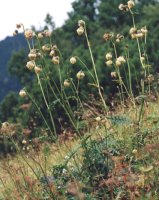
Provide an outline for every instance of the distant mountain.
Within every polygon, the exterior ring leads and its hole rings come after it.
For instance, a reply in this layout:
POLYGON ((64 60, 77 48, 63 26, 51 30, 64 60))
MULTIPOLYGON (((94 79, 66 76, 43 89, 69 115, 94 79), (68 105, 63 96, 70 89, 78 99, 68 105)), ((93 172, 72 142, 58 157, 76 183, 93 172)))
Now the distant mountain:
POLYGON ((15 52, 27 46, 27 44, 23 35, 21 34, 16 35, 18 36, 10 37, 6 37, 4 40, 0 41, 0 101, 7 95, 9 91, 18 91, 20 88, 20 84, 16 78, 9 75, 7 67, 9 61, 13 52, 15 52))

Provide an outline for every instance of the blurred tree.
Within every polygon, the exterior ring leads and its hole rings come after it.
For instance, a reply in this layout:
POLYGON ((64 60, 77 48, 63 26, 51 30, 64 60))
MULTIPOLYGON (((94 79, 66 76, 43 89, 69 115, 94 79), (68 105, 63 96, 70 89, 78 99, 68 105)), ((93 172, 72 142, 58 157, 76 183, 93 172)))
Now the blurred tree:
POLYGON ((159 43, 157 42, 158 40, 158 34, 157 34, 159 31, 159 11, 158 13, 159 7, 159 1, 157 4, 157 2, 154 4, 150 4, 143 6, 142 11, 142 19, 140 23, 139 24, 140 27, 146 26, 148 30, 148 34, 146 46, 147 52, 149 59, 150 63, 154 69, 155 71, 159 72, 159 64, 158 66, 159 60, 159 56, 158 58, 159 52, 159 43))
POLYGON ((49 27, 50 30, 54 30, 55 28, 55 22, 53 21, 53 17, 48 13, 47 13, 44 21, 46 24, 44 28, 44 29, 48 29, 49 27))
POLYGON ((97 10, 97 2, 100 2, 97 0, 77 0, 72 3, 72 11, 68 13, 68 17, 70 17, 66 21, 63 27, 62 27, 65 34, 66 34, 65 38, 70 39, 73 44, 74 49, 79 46, 79 41, 81 44, 81 40, 77 36, 76 30, 78 26, 78 21, 82 19, 83 20, 84 20, 89 28, 89 30, 93 32, 95 27, 98 13, 97 10))
POLYGON ((12 92, 10 92, 0 104, 0 119, 2 122, 10 120, 12 122, 16 122, 17 116, 17 111, 16 113, 18 102, 18 98, 16 93, 12 92))
POLYGON ((11 75, 16 76, 19 80, 22 85, 27 85, 27 87, 30 83, 32 79, 33 75, 33 73, 26 68, 27 58, 27 52, 23 49, 21 50, 13 53, 12 56, 9 61, 8 65, 8 69, 11 75))
POLYGON ((75 18, 73 17, 78 16, 80 20, 81 19, 92 22, 93 20, 94 22, 97 18, 97 3, 100 1, 98 0, 77 0, 79 1, 74 1, 72 4, 73 11, 68 14, 70 19, 75 18))
MULTIPOLYGON (((121 2, 121 0, 110 0, 104 1, 106 0, 100 0, 100 3, 98 9, 99 13, 98 18, 100 25, 104 26, 106 28, 116 27, 117 28, 122 26, 123 28, 123 24, 128 23, 130 19, 127 15, 125 20, 125 13, 121 12, 118 8, 118 7, 121 2)), ((126 4, 127 1, 122 1, 123 4, 126 4)))

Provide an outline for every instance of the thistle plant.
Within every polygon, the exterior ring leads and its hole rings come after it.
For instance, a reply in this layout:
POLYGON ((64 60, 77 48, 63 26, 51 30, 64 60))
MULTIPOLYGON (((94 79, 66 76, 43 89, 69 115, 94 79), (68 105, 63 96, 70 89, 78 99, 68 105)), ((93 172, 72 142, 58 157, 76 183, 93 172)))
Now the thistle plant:
MULTIPOLYGON (((51 128, 49 124, 41 111, 40 106, 39 106, 37 101, 29 92, 24 89, 20 91, 20 96, 24 97, 26 93, 33 103, 41 116, 43 119, 47 127, 51 134, 53 139, 57 139, 57 136, 54 118, 51 109, 51 105, 49 94, 48 94, 50 90, 55 99, 55 101, 58 100, 58 101, 64 109, 71 122, 73 126, 77 131, 78 133, 77 127, 72 110, 66 96, 64 89, 64 87, 69 86, 69 82, 65 80, 63 84, 63 77, 61 76, 60 65, 60 55, 58 55, 59 50, 58 49, 56 45, 52 45, 51 40, 51 34, 49 31, 45 31, 37 34, 30 30, 25 30, 23 25, 19 24, 18 26, 17 24, 18 29, 22 27, 24 32, 25 37, 27 41, 29 49, 30 53, 29 51, 28 57, 30 61, 27 62, 26 67, 30 70, 34 70, 37 77, 38 84, 46 107, 51 119, 52 126, 51 128), (49 75, 50 71, 49 66, 45 66, 47 54, 53 58, 51 60, 53 64, 57 66, 58 71, 60 90, 57 85, 57 84, 54 80, 54 78, 49 75), (50 38, 50 40, 49 44, 47 44, 41 45, 41 41, 40 40, 44 38, 50 38), (37 39, 36 43, 38 44, 38 48, 36 50, 35 48, 34 39, 37 39), (53 87, 52 82, 54 84, 55 90, 53 87), (41 80, 44 79, 44 82, 41 80)), ((78 79, 82 77, 84 75, 80 72, 79 76, 78 74, 78 79)))
MULTIPOLYGON (((16 29, 22 28, 24 32, 24 35, 27 41, 29 49, 28 57, 29 61, 27 62, 26 67, 30 70, 34 70, 35 74, 37 78, 37 82, 40 89, 45 106, 50 117, 51 127, 41 110, 40 106, 38 102, 25 88, 20 91, 20 96, 24 97, 26 93, 35 106, 44 121, 45 124, 51 134, 53 139, 57 139, 57 134, 56 129, 55 120, 51 109, 52 101, 50 97, 52 94, 54 99, 58 102, 64 110, 72 125, 80 136, 78 125, 79 123, 75 116, 68 99, 69 98, 66 93, 66 88, 70 88, 75 96, 77 103, 77 111, 80 107, 84 111, 83 105, 81 100, 79 96, 79 86, 81 81, 85 78, 85 74, 83 70, 81 70, 76 74, 77 82, 77 86, 75 86, 74 80, 68 75, 66 79, 62 76, 61 72, 62 62, 63 64, 62 57, 60 51, 57 46, 52 44, 51 38, 51 34, 47 30, 43 32, 37 34, 31 30, 26 30, 22 24, 18 24, 16 29), (51 61, 55 66, 56 70, 57 68, 58 79, 56 82, 53 77, 49 75, 50 71, 50 66, 46 63, 46 59, 49 55, 51 57, 51 61), (46 44, 42 44, 42 40, 45 38, 49 38, 49 43, 46 44), (50 91, 52 93, 50 96, 50 91)), ((78 57, 74 56, 70 59, 70 63, 73 64, 77 63, 78 61, 83 64, 83 65, 88 72, 91 77, 94 81, 93 86, 94 84, 97 89, 100 97, 104 107, 104 111, 108 111, 108 109, 103 95, 101 89, 94 60, 87 33, 86 26, 85 22, 83 20, 79 20, 78 24, 79 28, 77 30, 77 34, 80 36, 85 35, 92 63, 93 73, 91 71, 83 61, 78 57)), ((17 30, 16 33, 19 31, 17 30)))
POLYGON ((114 71, 117 73, 112 72, 111 75, 114 79, 117 78, 116 80, 119 85, 119 93, 121 98, 121 103, 124 104, 125 98, 129 98, 135 107, 135 98, 136 94, 140 95, 149 94, 151 93, 151 89, 150 82, 148 83, 148 87, 145 87, 145 83, 150 74, 150 67, 146 50, 147 35, 148 31, 146 27, 142 27, 138 30, 135 23, 135 2, 131 0, 124 4, 120 4, 119 6, 119 10, 125 14, 126 13, 130 13, 130 14, 132 18, 132 26, 129 31, 128 39, 125 38, 127 37, 121 34, 117 34, 110 32, 104 33, 103 37, 106 42, 109 40, 112 48, 111 52, 114 51, 114 54, 107 52, 105 58, 106 56, 106 65, 109 67, 114 67, 114 71), (129 49, 129 40, 136 41, 136 43, 138 51, 138 58, 139 58, 138 62, 141 67, 138 69, 137 68, 133 63, 132 65, 130 54, 132 54, 131 49, 129 49), (136 92, 132 82, 134 77, 134 73, 135 75, 135 80, 137 85, 136 89, 139 90, 136 92), (122 46, 120 47, 123 48, 123 55, 119 54, 117 48, 118 46, 122 46), (140 81, 137 75, 139 70, 143 71, 143 75, 140 79, 140 81), (120 73, 124 70, 125 71, 124 78, 123 76, 123 72, 122 74, 120 73))
MULTIPOLYGON (((147 166, 147 155, 142 153, 149 138, 147 137, 154 131, 158 130, 158 120, 154 126, 152 131, 149 126, 145 127, 147 120, 148 111, 147 102, 147 96, 151 91, 151 83, 154 77, 150 73, 148 57, 146 52, 147 34, 148 32, 146 27, 137 28, 135 21, 135 1, 130 0, 125 4, 120 4, 118 9, 122 12, 131 14, 132 20, 132 24, 127 32, 127 36, 120 33, 107 32, 103 35, 103 39, 110 44, 110 48, 105 49, 105 54, 103 60, 108 68, 111 70, 110 75, 115 82, 118 90, 120 99, 119 110, 114 106, 116 110, 113 113, 106 103, 107 99, 98 72, 93 50, 87 28, 87 23, 83 20, 78 20, 76 33, 77 37, 83 37, 89 54, 91 63, 88 68, 87 62, 82 60, 79 55, 70 55, 67 63, 63 58, 62 53, 58 47, 53 41, 52 32, 45 30, 37 33, 31 30, 26 30, 22 24, 17 24, 17 29, 14 34, 18 34, 18 29, 22 28, 29 48, 28 59, 26 66, 27 69, 34 72, 35 76, 36 89, 38 90, 38 98, 34 92, 27 86, 20 90, 19 94, 23 99, 27 98, 31 101, 41 118, 44 124, 44 130, 54 142, 52 146, 45 140, 43 136, 38 138, 39 142, 43 140, 44 144, 37 142, 36 147, 40 144, 40 148, 35 152, 27 148, 28 141, 23 139, 21 143, 26 147, 24 151, 28 151, 27 157, 17 144, 17 150, 26 166, 20 168, 18 172, 22 178, 21 180, 17 179, 15 171, 7 166, 6 169, 19 196, 19 198, 23 198, 23 192, 28 191, 28 198, 61 199, 65 198, 70 199, 101 199, 123 199, 127 198, 134 199, 141 196, 142 192, 147 188, 147 179, 150 180, 149 188, 153 183, 151 174, 147 175, 157 164, 147 166), (98 108, 83 99, 84 88, 82 84, 86 86, 93 86, 95 93, 95 102, 98 103, 98 108), (132 42, 135 43, 138 55, 137 58, 138 63, 136 66, 132 61, 132 52, 128 45, 132 42), (92 120, 90 127, 81 125, 83 121, 87 124, 88 120, 92 120), (85 118, 84 117, 87 113, 86 107, 93 113, 93 117, 89 115, 85 118), (34 176, 33 179, 27 174, 26 165, 34 176), (139 70, 143 70, 141 76, 137 75, 139 70), (51 164, 49 164, 52 154, 54 158, 51 164), (91 80, 91 84, 86 80, 91 80), (40 188, 36 188, 39 183, 40 188), (59 133, 63 130, 63 134, 59 133)), ((1 182, 6 186, 2 178, 1 182)))

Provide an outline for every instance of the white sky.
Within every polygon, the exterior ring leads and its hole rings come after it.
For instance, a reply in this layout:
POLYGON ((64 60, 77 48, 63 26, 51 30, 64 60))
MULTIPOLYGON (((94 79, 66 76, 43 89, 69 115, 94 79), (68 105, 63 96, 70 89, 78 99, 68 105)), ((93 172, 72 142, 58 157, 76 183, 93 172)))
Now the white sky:
POLYGON ((12 36, 13 33, 15 29, 15 25, 18 23, 23 23, 25 27, 26 28, 30 28, 31 25, 35 26, 37 29, 41 27, 43 27, 45 18, 47 13, 48 13, 52 16, 56 26, 57 27, 61 26, 67 18, 67 12, 71 11, 72 7, 71 6, 71 2, 75 1, 73 0, 25 0, 27 1, 21 0, 2 0, 0 4, 0 40, 2 40, 7 36, 12 36))

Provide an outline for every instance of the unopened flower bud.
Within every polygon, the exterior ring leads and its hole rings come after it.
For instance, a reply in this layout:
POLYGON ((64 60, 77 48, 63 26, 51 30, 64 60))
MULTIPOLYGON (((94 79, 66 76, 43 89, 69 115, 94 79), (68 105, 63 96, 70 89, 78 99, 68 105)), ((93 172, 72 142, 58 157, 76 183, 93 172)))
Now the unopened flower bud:
POLYGON ((129 31, 130 35, 137 33, 137 29, 133 27, 129 29, 131 30, 129 31))
POLYGON ((32 70, 35 66, 35 62, 33 61, 28 61, 26 65, 26 67, 30 70, 32 70))
POLYGON ((112 33, 106 33, 103 35, 103 39, 106 41, 107 41, 113 38, 114 34, 112 33))
POLYGON ((143 38, 144 36, 145 35, 141 32, 138 32, 136 35, 137 38, 143 38))
POLYGON ((108 60, 107 62, 106 60, 106 65, 108 66, 112 66, 113 63, 112 60, 108 60))
POLYGON ((121 41, 118 37, 116 40, 117 44, 118 43, 121 41))
POLYGON ((19 93, 19 96, 24 97, 27 95, 24 89, 21 89, 19 93))
POLYGON ((135 33, 136 34, 132 34, 131 37, 132 39, 136 39, 137 38, 137 34, 135 33))
POLYGON ((34 32, 31 30, 26 30, 24 33, 24 34, 27 40, 28 39, 32 39, 34 35, 34 32))
POLYGON ((147 34, 148 31, 146 27, 142 27, 144 28, 141 28, 141 31, 144 35, 147 34))
POLYGON ((54 64, 59 64, 60 63, 59 56, 53 56, 52 61, 54 64))
POLYGON ((111 76, 112 78, 116 78, 117 77, 117 73, 115 72, 111 72, 111 76))
POLYGON ((76 75, 79 80, 84 78, 85 76, 85 74, 82 70, 78 72, 77 75, 76 75))
POLYGON ((55 50, 51 50, 49 55, 52 57, 55 56, 55 52, 56 54, 55 50))
POLYGON ((141 62, 144 62, 145 61, 145 57, 143 56, 140 57, 141 62))
POLYGON ((50 31, 46 30, 44 32, 45 37, 51 37, 51 33, 52 34, 50 31))
POLYGON ((39 74, 42 70, 42 68, 38 66, 35 66, 34 70, 36 74, 39 74))
POLYGON ((116 61, 118 62, 116 63, 120 62, 122 64, 126 62, 125 58, 123 56, 119 56, 121 57, 118 57, 116 61))
POLYGON ((57 51, 58 50, 57 45, 53 45, 51 49, 55 51, 57 51))
POLYGON ((18 24, 16 24, 16 28, 18 29, 21 28, 22 24, 20 23, 18 24))
POLYGON ((49 52, 51 50, 50 46, 46 45, 44 45, 43 44, 42 49, 44 52, 49 52))
POLYGON ((135 5, 134 1, 133 0, 129 0, 127 3, 129 9, 132 9, 135 5))
POLYGON ((120 43, 119 42, 124 38, 124 35, 118 34, 116 36, 116 42, 120 43))
POLYGON ((69 80, 67 79, 65 80, 64 81, 64 87, 66 88, 70 87, 71 84, 69 80))
POLYGON ((99 116, 97 117, 96 118, 97 123, 98 122, 101 121, 101 117, 99 116))
POLYGON ((77 34, 80 36, 84 33, 84 29, 81 25, 77 30, 77 34))
POLYGON ((118 8, 120 9, 118 10, 124 11, 128 11, 128 6, 123 4, 120 4, 118 8))
POLYGON ((42 39, 44 37, 43 33, 38 33, 38 37, 37 35, 38 39, 42 39))
POLYGON ((75 64, 77 61, 76 57, 71 57, 70 59, 70 63, 73 64, 75 64))
POLYGON ((124 6, 124 4, 120 4, 118 8, 120 8, 118 9, 122 11, 124 6))
POLYGON ((123 64, 118 60, 117 59, 115 63, 117 67, 121 66, 123 64))
POLYGON ((79 27, 83 26, 84 28, 85 22, 86 21, 80 20, 78 21, 78 25, 79 27))
POLYGON ((30 148, 28 145, 26 148, 27 152, 30 148))
POLYGON ((30 53, 29 52, 28 57, 30 60, 35 60, 36 58, 36 53, 30 53))
POLYGON ((26 139, 22 140, 22 144, 26 144, 28 142, 25 140, 26 139))
POLYGON ((105 57, 106 57, 106 60, 111 60, 112 58, 112 54, 111 53, 107 53, 105 57))
POLYGON ((133 152, 131 153, 136 155, 138 151, 136 150, 138 149, 134 149, 131 151, 133 152))
POLYGON ((42 56, 41 52, 37 52, 36 55, 37 58, 41 58, 42 56))

